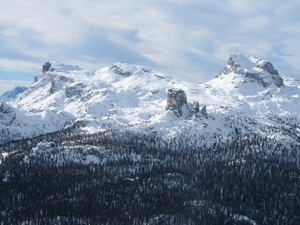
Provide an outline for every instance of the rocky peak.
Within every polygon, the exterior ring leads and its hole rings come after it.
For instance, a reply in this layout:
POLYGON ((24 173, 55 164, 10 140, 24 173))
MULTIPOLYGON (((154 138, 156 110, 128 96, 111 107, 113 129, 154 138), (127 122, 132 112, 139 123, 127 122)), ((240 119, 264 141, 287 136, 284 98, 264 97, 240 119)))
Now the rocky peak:
POLYGON ((183 90, 174 88, 170 89, 168 89, 167 96, 167 102, 166 111, 168 111, 169 110, 174 112, 176 116, 180 117, 181 115, 182 117, 182 106, 185 104, 187 104, 187 98, 186 94, 183 90))
POLYGON ((51 66, 51 63, 49 62, 45 62, 45 63, 42 67, 42 72, 44 73, 50 70, 51 66))
POLYGON ((256 82, 260 84, 264 87, 267 87, 272 84, 272 83, 278 87, 284 86, 283 79, 279 75, 278 71, 274 67, 272 63, 265 60, 258 59, 252 56, 241 54, 232 54, 229 58, 226 67, 221 71, 220 76, 224 76, 225 75, 233 72, 235 74, 244 76, 244 82, 256 82))
POLYGON ((45 63, 42 67, 42 72, 44 73, 50 71, 63 72, 67 72, 77 70, 81 70, 78 66, 66 65, 66 64, 55 61, 51 61, 53 62, 45 62, 45 63))
POLYGON ((199 111, 199 102, 195 101, 192 103, 187 103, 187 98, 186 94, 182 89, 172 88, 170 89, 168 89, 167 96, 167 102, 166 111, 172 111, 177 117, 181 117, 183 114, 183 108, 185 112, 184 114, 188 117, 198 113, 199 111))

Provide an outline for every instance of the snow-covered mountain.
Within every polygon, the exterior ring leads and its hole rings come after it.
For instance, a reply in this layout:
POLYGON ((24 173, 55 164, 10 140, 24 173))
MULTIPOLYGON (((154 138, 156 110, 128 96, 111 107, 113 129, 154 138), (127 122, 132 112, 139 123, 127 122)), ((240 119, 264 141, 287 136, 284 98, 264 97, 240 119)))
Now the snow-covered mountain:
POLYGON ((283 78, 270 62, 241 54, 230 55, 226 66, 214 79, 202 84, 189 83, 172 77, 166 74, 135 65, 119 63, 97 70, 87 70, 57 62, 48 62, 43 65, 42 73, 36 75, 32 84, 22 93, 11 99, 3 98, 0 102, 0 204, 3 208, 0 217, 4 224, 57 224, 66 223, 71 224, 231 224, 298 224, 300 219, 299 211, 300 195, 300 128, 299 105, 300 81, 293 78, 283 78))
POLYGON ((24 92, 25 91, 27 87, 21 86, 16 86, 15 88, 10 91, 4 92, 2 95, 2 97, 10 99, 12 98, 16 98, 17 95, 24 92))
MULTIPOLYGON (((202 136, 209 140, 216 135, 227 136, 235 132, 254 132, 266 136, 289 141, 299 137, 300 128, 299 105, 299 81, 291 78, 282 78, 270 62, 246 55, 240 54, 234 54, 229 57, 226 67, 215 78, 203 84, 190 83, 150 69, 124 63, 116 63, 98 70, 87 70, 57 62, 47 62, 43 67, 43 72, 36 75, 33 83, 15 99, 5 102, 1 102, 1 113, 0 128, 2 132, 7 134, 0 140, 2 144, 10 140, 31 137, 72 127, 76 127, 86 133, 94 133, 114 128, 134 130, 147 133, 156 133, 169 138, 174 138, 183 134, 191 136, 202 136), (182 91, 187 100, 179 105, 180 111, 178 115, 172 108, 168 107, 168 90, 176 94, 176 90, 182 91)), ((177 104, 176 99, 172 104, 177 104)))

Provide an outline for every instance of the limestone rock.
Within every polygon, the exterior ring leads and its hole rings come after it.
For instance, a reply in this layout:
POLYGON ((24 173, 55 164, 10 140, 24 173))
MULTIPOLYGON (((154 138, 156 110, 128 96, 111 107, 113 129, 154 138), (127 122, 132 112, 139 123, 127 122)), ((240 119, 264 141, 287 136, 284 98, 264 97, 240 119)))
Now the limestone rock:
POLYGON ((202 106, 201 113, 205 118, 207 118, 208 115, 207 112, 206 106, 204 106, 203 108, 202 106))
POLYGON ((186 94, 183 90, 174 88, 170 89, 168 89, 167 96, 167 102, 166 111, 173 111, 175 115, 179 117, 182 116, 182 106, 185 104, 187 104, 187 98, 186 94))
POLYGON ((194 113, 198 113, 199 111, 199 102, 195 101, 194 100, 193 105, 192 112, 194 113))
POLYGON ((83 92, 84 87, 86 87, 82 84, 80 83, 74 86, 72 86, 66 87, 65 92, 65 97, 68 98, 77 97, 81 97, 81 96, 83 92))
POLYGON ((187 108, 189 112, 189 116, 191 116, 195 114, 199 113, 199 102, 195 101, 192 103, 187 103, 187 108))
POLYGON ((126 71, 120 68, 116 65, 111 65, 113 66, 110 66, 109 70, 110 70, 116 74, 120 75, 124 77, 127 77, 131 75, 132 74, 128 71, 126 71))
POLYGON ((219 76, 223 76, 232 72, 236 74, 244 77, 244 82, 255 82, 263 86, 263 87, 267 87, 272 84, 272 83, 278 87, 284 86, 283 79, 279 75, 278 71, 274 67, 272 63, 265 60, 258 59, 252 56, 241 54, 232 54, 229 58, 226 67, 220 72, 219 76))
POLYGON ((42 67, 42 72, 44 73, 50 70, 51 66, 51 63, 50 62, 46 62, 42 67))

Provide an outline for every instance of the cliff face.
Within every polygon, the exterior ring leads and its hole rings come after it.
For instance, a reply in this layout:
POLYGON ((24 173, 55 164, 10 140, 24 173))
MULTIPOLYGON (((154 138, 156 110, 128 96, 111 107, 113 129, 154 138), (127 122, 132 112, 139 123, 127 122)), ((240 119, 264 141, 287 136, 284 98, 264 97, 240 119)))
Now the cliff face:
POLYGON ((244 82, 255 82, 263 86, 263 87, 267 87, 273 84, 278 87, 284 86, 283 79, 279 75, 278 71, 274 67, 272 63, 265 60, 258 59, 252 56, 241 54, 232 54, 229 58, 226 67, 221 71, 220 75, 223 76, 232 72, 236 74, 236 75, 240 75, 244 77, 244 82))
POLYGON ((175 115, 179 117, 182 116, 182 108, 184 104, 187 104, 187 98, 186 94, 183 90, 174 88, 172 89, 168 89, 167 96, 167 103, 166 110, 173 111, 175 115))

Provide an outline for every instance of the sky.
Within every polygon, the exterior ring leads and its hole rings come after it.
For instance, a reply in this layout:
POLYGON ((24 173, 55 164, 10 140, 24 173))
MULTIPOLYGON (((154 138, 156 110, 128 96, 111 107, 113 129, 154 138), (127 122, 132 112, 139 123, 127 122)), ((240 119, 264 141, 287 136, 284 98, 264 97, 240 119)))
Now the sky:
POLYGON ((252 55, 258 58, 271 61, 281 76, 300 78, 300 0, 294 0, 285 1, 279 0, 141 0, 48 0, 11 0, 1 1, 0 18, 0 94, 18 85, 28 85, 33 82, 34 75, 41 72, 42 66, 46 61, 59 61, 66 64, 76 65, 85 69, 98 69, 116 62, 123 62, 140 65, 152 69, 165 72, 174 77, 193 82, 205 82, 215 77, 225 66, 230 54, 237 53, 252 55))

